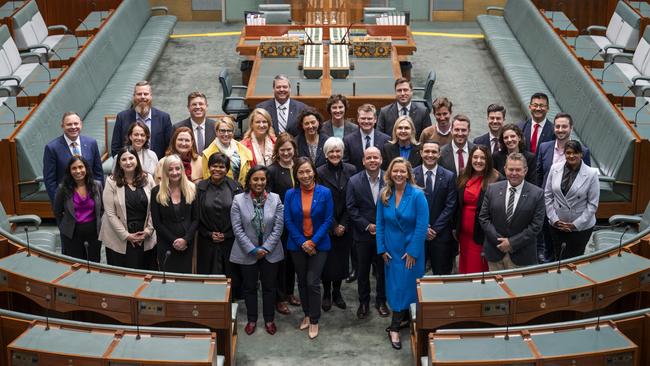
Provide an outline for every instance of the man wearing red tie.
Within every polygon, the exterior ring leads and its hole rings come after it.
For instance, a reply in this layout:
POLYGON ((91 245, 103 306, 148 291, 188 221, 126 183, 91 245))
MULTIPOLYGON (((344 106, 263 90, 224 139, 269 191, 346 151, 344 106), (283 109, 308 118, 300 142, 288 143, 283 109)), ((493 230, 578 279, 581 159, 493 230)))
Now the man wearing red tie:
POLYGON ((537 150, 541 143, 548 141, 554 140, 555 136, 553 132, 553 123, 547 120, 546 116, 549 108, 548 96, 543 93, 534 93, 530 100, 529 109, 531 116, 531 118, 523 122, 518 125, 523 132, 525 140, 526 150, 536 154, 537 150))
POLYGON ((469 152, 473 148, 474 144, 468 141, 468 137, 470 132, 470 121, 467 116, 460 114, 452 117, 451 135, 452 133, 452 142, 442 147, 440 151, 440 155, 439 164, 446 169, 453 172, 457 177, 470 162, 468 162, 469 152))

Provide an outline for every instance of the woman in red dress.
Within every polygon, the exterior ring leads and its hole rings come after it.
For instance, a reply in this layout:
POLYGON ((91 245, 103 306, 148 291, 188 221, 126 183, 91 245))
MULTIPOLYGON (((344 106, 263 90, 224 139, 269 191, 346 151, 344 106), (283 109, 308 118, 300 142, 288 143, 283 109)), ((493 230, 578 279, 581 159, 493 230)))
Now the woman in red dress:
POLYGON ((474 145, 469 154, 470 165, 465 168, 458 178, 459 195, 458 200, 458 210, 456 231, 460 246, 459 261, 459 274, 487 271, 487 263, 483 261, 481 255, 484 235, 478 221, 478 217, 485 192, 489 184, 499 180, 501 176, 493 167, 492 157, 488 148, 482 145, 474 145))

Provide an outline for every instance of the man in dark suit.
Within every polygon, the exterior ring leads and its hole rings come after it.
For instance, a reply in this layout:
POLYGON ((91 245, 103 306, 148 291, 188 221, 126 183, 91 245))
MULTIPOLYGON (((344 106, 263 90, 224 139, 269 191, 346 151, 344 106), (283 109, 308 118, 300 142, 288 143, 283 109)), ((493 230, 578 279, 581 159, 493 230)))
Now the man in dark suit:
POLYGON ((536 239, 542 228, 545 214, 544 191, 538 187, 525 181, 527 166, 526 158, 520 153, 512 153, 507 158, 505 168, 507 180, 494 183, 489 186, 486 192, 479 216, 479 222, 485 234, 483 249, 490 271, 503 270, 537 264, 538 262, 536 239))
POLYGON ((297 119, 300 114, 308 106, 301 102, 290 98, 291 92, 291 83, 287 76, 283 75, 277 75, 273 80, 273 90, 274 98, 260 103, 255 107, 265 109, 271 115, 273 127, 276 134, 277 135, 286 131, 294 137, 298 135, 297 119))
POLYGON ((67 112, 63 114, 61 126, 63 130, 63 135, 56 138, 51 141, 45 146, 43 160, 43 177, 47 192, 51 203, 53 203, 57 189, 63 178, 70 159, 73 155, 81 155, 88 163, 92 170, 93 178, 103 184, 103 174, 101 157, 99 153, 97 142, 92 138, 81 135, 82 126, 82 122, 79 116, 74 112, 67 112))
POLYGON ((458 176, 467 165, 472 163, 469 161, 469 151, 473 148, 474 144, 468 141, 468 137, 471 130, 470 120, 467 116, 460 114, 452 117, 452 142, 446 145, 441 148, 439 164, 446 169, 458 176))
POLYGON ((531 118, 523 122, 518 125, 522 131, 524 136, 526 150, 536 154, 539 145, 547 141, 555 139, 552 123, 546 118, 549 107, 548 95, 542 93, 534 93, 530 100, 529 109, 531 116, 531 118))
POLYGON ((426 242, 427 256, 431 262, 432 274, 437 275, 451 274, 454 259, 457 253, 458 245, 452 235, 452 220, 456 207, 457 199, 456 176, 450 171, 438 165, 438 161, 440 154, 440 144, 436 141, 429 140, 424 142, 421 149, 422 164, 413 170, 415 180, 418 185, 423 187, 429 208, 429 225, 426 242))
POLYGON ((344 137, 345 150, 344 155, 344 162, 348 162, 356 167, 358 172, 363 170, 363 162, 364 150, 372 146, 376 147, 381 151, 385 143, 391 140, 389 136, 375 129, 376 119, 376 110, 374 106, 370 104, 363 104, 358 108, 357 123, 359 127, 355 132, 344 137))
POLYGON ((389 313, 386 302, 384 271, 384 262, 377 253, 376 242, 376 207, 383 184, 383 172, 380 168, 382 162, 381 153, 378 148, 370 146, 364 153, 363 164, 365 169, 352 176, 347 186, 346 203, 353 234, 354 246, 357 252, 358 262, 358 292, 360 305, 357 310, 357 318, 362 319, 367 317, 369 311, 370 295, 370 268, 373 263, 376 270, 376 287, 375 306, 380 316, 387 317, 389 313))
POLYGON ((497 104, 490 104, 487 109, 487 113, 488 133, 475 138, 473 142, 476 145, 488 146, 492 154, 502 150, 502 147, 499 141, 499 137, 501 133, 501 130, 505 122, 506 111, 505 107, 497 104))
POLYGON ((173 129, 175 130, 180 127, 188 127, 193 131, 198 153, 201 154, 204 149, 216 138, 215 121, 207 118, 207 113, 208 105, 206 95, 196 90, 188 95, 188 108, 190 115, 190 117, 174 124, 173 129))
POLYGON ((377 129, 391 137, 394 124, 399 116, 407 115, 411 117, 415 128, 416 138, 418 141, 421 134, 424 129, 432 125, 430 114, 424 106, 418 103, 411 103, 413 93, 411 82, 405 78, 398 78, 395 82, 396 101, 381 108, 379 115, 377 129))
POLYGON ((133 99, 133 107, 118 113, 116 120, 111 142, 111 156, 115 156, 124 145, 130 125, 136 121, 140 121, 149 127, 150 133, 150 140, 149 145, 151 150, 155 152, 159 159, 165 156, 165 152, 171 139, 173 130, 171 120, 169 114, 152 107, 152 88, 148 81, 141 81, 135 84, 133 99))

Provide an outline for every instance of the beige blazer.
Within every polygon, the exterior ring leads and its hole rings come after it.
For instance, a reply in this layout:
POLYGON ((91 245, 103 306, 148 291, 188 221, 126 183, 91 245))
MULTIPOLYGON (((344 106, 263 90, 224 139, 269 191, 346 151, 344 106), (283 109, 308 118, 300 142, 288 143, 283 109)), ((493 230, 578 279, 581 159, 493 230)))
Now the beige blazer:
MULTIPOLYGON (((127 215, 125 203, 125 187, 118 187, 112 176, 107 179, 103 194, 104 213, 102 217, 102 223, 99 238, 106 247, 118 253, 122 254, 126 253, 127 238, 129 234, 127 227, 127 215)), ((144 230, 149 237, 144 242, 144 250, 150 250, 156 245, 156 234, 153 227, 150 210, 148 208, 144 230)), ((151 190, 155 185, 153 177, 149 174, 147 183, 143 188, 150 203, 151 190)))
MULTIPOLYGON (((196 184, 203 179, 202 155, 197 158, 198 159, 192 160, 191 167, 192 168, 191 181, 196 184)), ((161 179, 162 169, 163 164, 166 157, 163 157, 158 163, 154 175, 156 184, 159 184, 161 179)))

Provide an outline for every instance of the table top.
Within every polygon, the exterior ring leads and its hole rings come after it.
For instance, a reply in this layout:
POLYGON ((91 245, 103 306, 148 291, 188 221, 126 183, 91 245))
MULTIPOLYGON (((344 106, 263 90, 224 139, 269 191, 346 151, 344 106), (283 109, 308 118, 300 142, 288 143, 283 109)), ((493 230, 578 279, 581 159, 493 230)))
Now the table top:
POLYGON ((26 250, 0 259, 0 270, 19 274, 25 277, 46 282, 51 282, 70 270, 70 265, 65 263, 56 262, 51 260, 40 257, 34 254, 28 257, 26 250))
POLYGON ((492 279, 487 279, 484 285, 479 280, 471 281, 453 281, 444 283, 440 282, 420 282, 421 298, 421 302, 430 302, 443 301, 447 302, 480 300, 487 299, 500 299, 509 297, 502 287, 492 279))
MULTIPOLYGON (((210 362, 214 356, 211 351, 212 340, 208 337, 190 337, 156 336, 148 334, 142 334, 139 340, 132 334, 128 334, 121 338, 118 344, 110 354, 110 359, 117 360, 122 359, 136 361, 161 360, 179 362, 210 362)), ((214 348, 216 351, 216 344, 214 348)))
POLYGON ((542 357, 548 357, 605 351, 631 347, 636 346, 618 331, 606 325, 601 324, 599 332, 594 328, 567 330, 568 331, 543 332, 531 334, 531 338, 542 357))
POLYGON ((132 295, 143 283, 142 277, 131 277, 117 274, 105 273, 94 271, 87 273, 85 267, 79 269, 56 283, 71 288, 96 292, 107 293, 119 295, 132 295))
POLYGON ((602 258, 598 260, 579 265, 577 270, 590 278, 599 282, 605 282, 628 276, 641 271, 650 269, 650 260, 637 255, 622 251, 620 257, 615 254, 606 258, 602 258))
POLYGON ((61 328, 52 326, 49 330, 45 330, 45 326, 41 324, 31 327, 10 344, 10 347, 25 350, 37 351, 60 354, 76 355, 88 357, 101 358, 112 342, 115 335, 111 332, 91 332, 72 329, 61 328))
POLYGON ((177 280, 169 280, 164 284, 159 280, 153 280, 139 293, 138 298, 157 299, 172 301, 198 301, 221 302, 227 302, 226 294, 227 288, 227 282, 221 282, 187 281, 177 280))
POLYGON ((468 337, 457 339, 436 339, 432 341, 434 346, 433 359, 439 362, 464 361, 497 360, 506 360, 531 359, 535 357, 523 337, 517 334, 511 334, 508 341, 501 337, 468 337))
POLYGON ((592 285, 591 282, 564 267, 560 274, 555 271, 557 270, 529 275, 510 277, 503 278, 506 285, 511 289, 515 296, 522 296, 552 292, 592 285))

